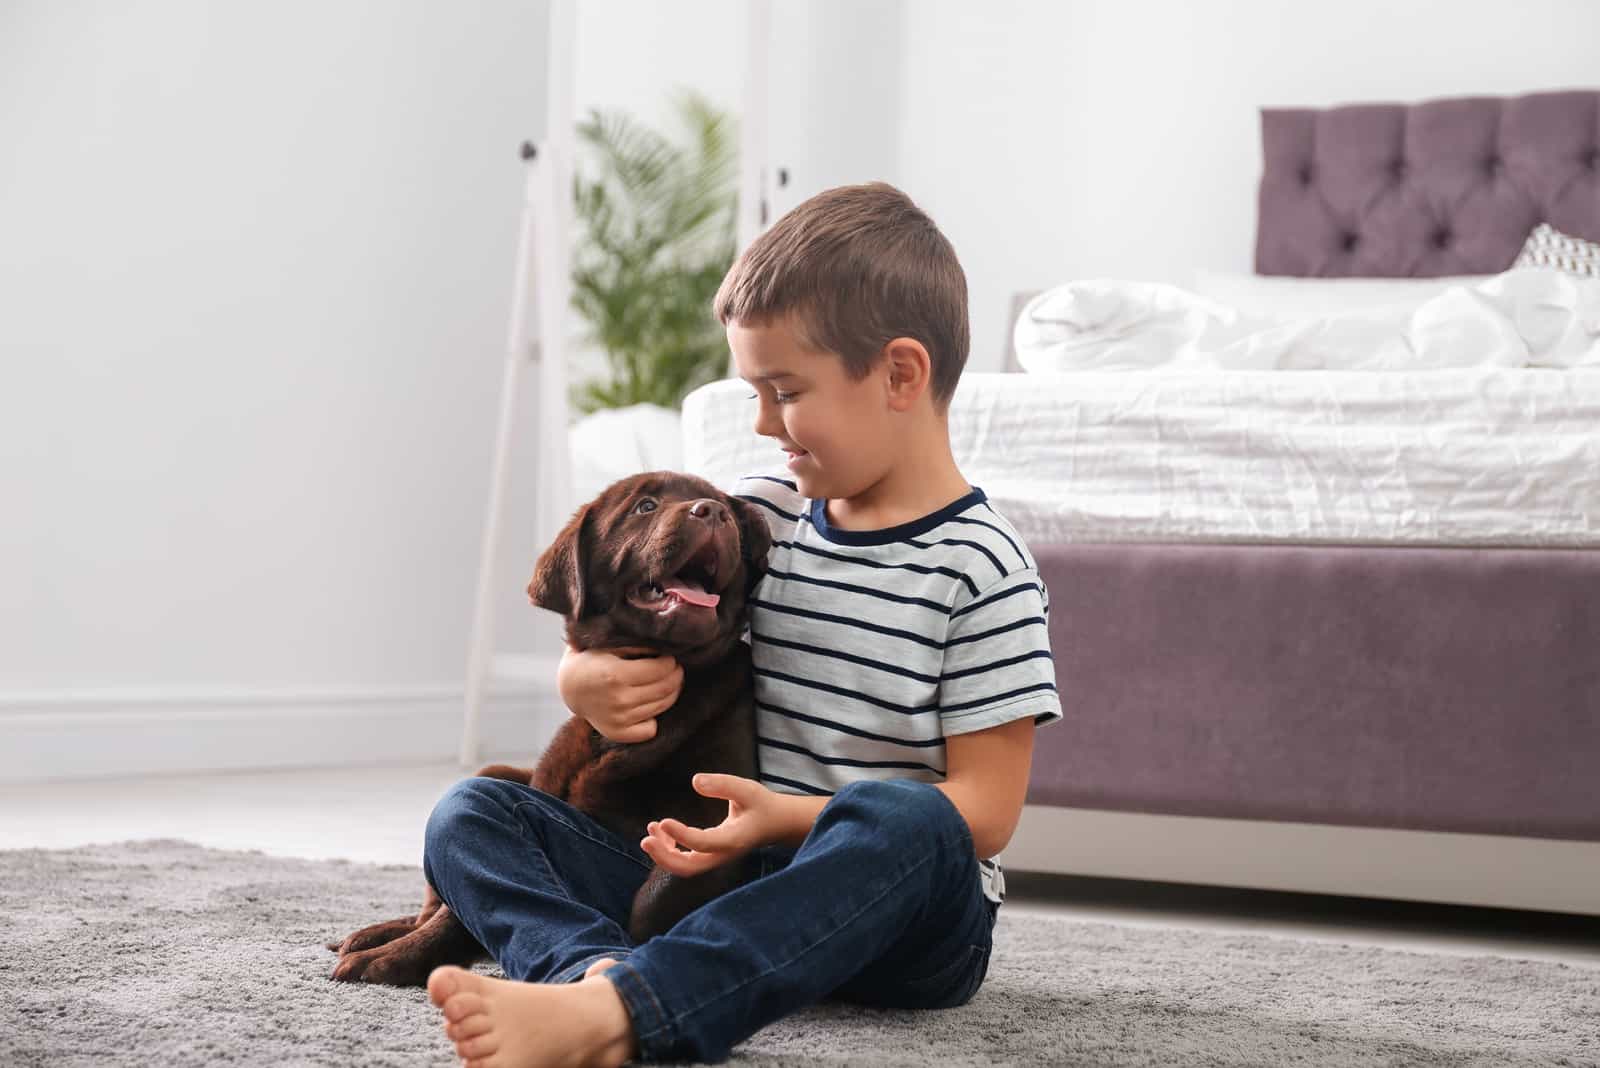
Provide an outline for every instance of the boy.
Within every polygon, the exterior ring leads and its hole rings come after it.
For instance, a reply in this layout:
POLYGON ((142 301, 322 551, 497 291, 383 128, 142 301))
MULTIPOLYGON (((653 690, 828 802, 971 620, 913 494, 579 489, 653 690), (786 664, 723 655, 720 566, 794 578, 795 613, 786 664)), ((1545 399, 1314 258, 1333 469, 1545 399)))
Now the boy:
MULTIPOLYGON (((1047 594, 1023 542, 955 467, 946 414, 969 349, 965 278, 949 242, 902 192, 876 183, 826 191, 798 206, 751 245, 730 270, 715 300, 740 376, 755 388, 755 430, 783 445, 790 477, 744 478, 736 492, 764 507, 775 535, 769 571, 750 602, 761 780, 697 775, 696 790, 729 801, 728 819, 713 829, 653 821, 639 845, 619 841, 568 806, 512 783, 469 778, 444 796, 429 822, 424 864, 431 884, 508 973, 505 980, 440 967, 427 984, 467 1065, 620 1064, 634 1058, 722 1060, 733 1045, 780 1016, 829 996, 888 1007, 948 1007, 966 1002, 984 979, 1003 882, 992 857, 1006 846, 1021 812, 1036 725, 1061 718, 1046 630, 1047 594), (686 875, 754 856, 760 877, 694 912, 665 935, 631 948, 622 929, 633 893, 653 863, 686 875)), ((676 700, 682 673, 669 659, 630 661, 602 652, 567 654, 558 678, 565 703, 610 739, 632 743, 654 735, 654 718, 676 700)))

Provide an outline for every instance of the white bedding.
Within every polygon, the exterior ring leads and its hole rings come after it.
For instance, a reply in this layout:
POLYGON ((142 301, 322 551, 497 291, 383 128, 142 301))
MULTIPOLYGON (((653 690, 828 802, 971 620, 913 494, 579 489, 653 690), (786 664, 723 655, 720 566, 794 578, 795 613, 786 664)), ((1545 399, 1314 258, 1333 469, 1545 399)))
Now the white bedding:
MULTIPOLYGON (((1181 370, 965 375, 951 405, 951 427, 956 459, 970 483, 982 488, 1031 545, 1076 541, 1189 541, 1451 545, 1600 546, 1600 367, 1569 370, 1489 367, 1427 371, 1247 371, 1181 370)), ((777 445, 752 433, 755 404, 745 383, 725 380, 699 389, 684 404, 685 466, 728 489, 744 473, 784 473, 777 445)))
POLYGON ((1600 366, 1600 280, 1539 268, 1510 271, 1471 284, 1450 286, 1426 299, 1363 307, 1332 308, 1324 314, 1292 319, 1267 319, 1173 286, 1135 281, 1092 279, 1069 282, 1038 294, 1023 308, 1014 329, 1018 363, 1031 373, 1137 369, 1340 370, 1418 371, 1439 368, 1600 366))

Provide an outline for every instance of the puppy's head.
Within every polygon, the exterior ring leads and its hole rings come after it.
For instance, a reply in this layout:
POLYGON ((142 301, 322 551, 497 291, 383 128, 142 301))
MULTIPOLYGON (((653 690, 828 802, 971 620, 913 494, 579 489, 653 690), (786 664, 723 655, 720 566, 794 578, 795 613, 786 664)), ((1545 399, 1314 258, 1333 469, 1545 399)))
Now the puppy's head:
POLYGON ((532 603, 565 616, 568 641, 579 649, 641 645, 659 649, 688 664, 712 662, 726 656, 743 631, 747 598, 765 571, 771 539, 767 524, 755 505, 723 493, 702 479, 670 472, 650 472, 618 481, 577 511, 537 563, 528 591, 532 603))

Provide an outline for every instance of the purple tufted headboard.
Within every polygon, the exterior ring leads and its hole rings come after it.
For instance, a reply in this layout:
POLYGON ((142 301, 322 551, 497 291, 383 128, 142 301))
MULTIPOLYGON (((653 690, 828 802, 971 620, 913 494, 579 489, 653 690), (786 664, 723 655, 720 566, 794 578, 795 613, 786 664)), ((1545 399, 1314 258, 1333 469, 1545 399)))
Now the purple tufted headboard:
POLYGON ((1262 109, 1263 169, 1259 193, 1256 269, 1257 274, 1332 277, 1425 277, 1493 273, 1509 269, 1533 226, 1543 221, 1568 234, 1600 242, 1600 91, 1562 91, 1507 98, 1456 98, 1409 105, 1379 104, 1316 109, 1262 109))

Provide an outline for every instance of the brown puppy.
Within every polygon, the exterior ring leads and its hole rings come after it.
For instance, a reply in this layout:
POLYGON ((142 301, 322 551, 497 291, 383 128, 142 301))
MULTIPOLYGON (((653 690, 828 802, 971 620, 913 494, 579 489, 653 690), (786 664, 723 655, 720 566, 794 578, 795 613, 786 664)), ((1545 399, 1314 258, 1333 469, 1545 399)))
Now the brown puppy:
MULTIPOLYGON (((725 816, 725 802, 695 793, 690 780, 695 772, 718 772, 752 778, 757 774, 750 650, 740 639, 745 626, 747 597, 764 572, 772 539, 757 507, 720 492, 705 480, 669 472, 653 472, 618 481, 577 512, 539 560, 528 592, 533 603, 564 615, 567 642, 576 649, 641 649, 673 655, 686 671, 677 703, 657 717, 657 735, 640 743, 612 743, 576 716, 563 723, 533 771, 502 765, 485 766, 477 775, 519 782, 565 800, 629 842, 643 838, 647 821, 671 816, 693 826, 714 826, 725 816)), ((421 986, 436 965, 471 963, 487 954, 429 885, 420 914, 366 927, 328 946, 340 954, 334 980, 421 986)), ((667 930, 687 913, 744 880, 744 865, 729 864, 691 879, 655 867, 633 901, 628 933, 635 943, 667 930)))

